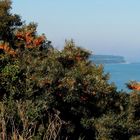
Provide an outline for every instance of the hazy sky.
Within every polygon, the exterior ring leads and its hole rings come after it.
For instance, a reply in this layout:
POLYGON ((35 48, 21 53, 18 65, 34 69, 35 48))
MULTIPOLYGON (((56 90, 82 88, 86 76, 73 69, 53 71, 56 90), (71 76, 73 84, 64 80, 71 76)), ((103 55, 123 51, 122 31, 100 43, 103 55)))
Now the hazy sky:
POLYGON ((63 47, 65 39, 69 39, 73 38, 77 45, 81 46, 91 51, 96 54, 104 54, 123 55, 129 61, 140 61, 140 0, 13 0, 13 10, 11 11, 18 13, 22 18, 24 20, 28 23, 31 21, 34 21, 38 23, 38 33, 45 33, 48 39, 52 41, 54 46, 60 49, 63 47))

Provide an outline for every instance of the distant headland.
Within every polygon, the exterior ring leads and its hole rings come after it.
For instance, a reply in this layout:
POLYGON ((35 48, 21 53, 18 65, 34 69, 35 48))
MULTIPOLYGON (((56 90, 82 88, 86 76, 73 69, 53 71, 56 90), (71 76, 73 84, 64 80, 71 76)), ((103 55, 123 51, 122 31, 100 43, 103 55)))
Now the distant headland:
POLYGON ((126 63, 126 62, 123 56, 108 55, 91 55, 90 58, 90 60, 97 64, 109 64, 122 63, 126 63))

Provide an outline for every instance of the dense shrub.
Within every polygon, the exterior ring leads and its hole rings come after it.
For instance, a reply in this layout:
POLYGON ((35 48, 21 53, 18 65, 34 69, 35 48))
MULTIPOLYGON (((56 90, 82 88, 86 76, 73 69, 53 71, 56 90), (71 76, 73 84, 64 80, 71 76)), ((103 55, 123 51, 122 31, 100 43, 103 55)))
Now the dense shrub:
MULTIPOLYGON (((9 61, 1 59, 1 61, 5 61, 5 66, 2 66, 1 71, 1 87, 3 92, 2 99, 9 104, 16 107, 8 107, 9 114, 11 114, 13 119, 18 116, 19 120, 16 121, 18 128, 20 124, 21 133, 25 128, 25 121, 34 125, 37 125, 36 128, 35 134, 38 135, 37 131, 40 127, 40 125, 44 125, 44 132, 49 124, 47 119, 49 114, 53 115, 58 114, 62 122, 62 126, 59 137, 62 139, 68 137, 71 139, 77 139, 82 136, 88 139, 91 137, 95 138, 95 130, 92 126, 93 120, 109 110, 109 104, 116 105, 110 100, 116 93, 115 87, 107 82, 109 76, 103 73, 103 69, 101 66, 97 66, 91 63, 88 59, 89 53, 82 49, 78 47, 71 41, 67 41, 66 45, 62 51, 58 51, 52 48, 44 48, 41 52, 38 48, 31 50, 24 50, 20 56, 15 58, 9 57, 9 61), (14 114, 13 108, 16 112, 14 114)), ((28 124, 26 129, 30 128, 31 126, 28 124)), ((14 125, 8 123, 8 125, 14 125)))
POLYGON ((8 139, 19 140, 25 139, 42 140, 40 139, 49 140, 95 140, 93 139, 104 140, 139 139, 140 135, 140 95, 138 91, 135 91, 131 93, 118 92, 114 84, 108 83, 109 75, 104 73, 103 65, 97 65, 90 61, 89 60, 90 53, 87 51, 75 45, 74 41, 66 41, 64 48, 60 51, 52 47, 51 42, 46 39, 40 42, 36 42, 41 38, 37 34, 36 30, 37 26, 33 23, 21 26, 22 24, 19 16, 13 16, 10 12, 10 1, 1 0, 0 3, 1 11, 3 7, 8 14, 10 19, 15 20, 14 24, 6 24, 9 20, 4 21, 0 21, 0 32, 4 26, 8 25, 7 28, 11 31, 1 34, 0 34, 2 41, 0 42, 8 42, 16 55, 12 55, 3 49, 1 47, 0 60, 0 139, 4 140, 8 139), (4 36, 9 34, 13 36, 12 38, 3 38, 4 36), (24 35, 29 34, 27 40, 23 40, 24 35), (22 39, 14 35, 18 32, 22 39), (28 42, 29 38, 36 43, 28 42), (27 45, 33 45, 30 47, 27 45))

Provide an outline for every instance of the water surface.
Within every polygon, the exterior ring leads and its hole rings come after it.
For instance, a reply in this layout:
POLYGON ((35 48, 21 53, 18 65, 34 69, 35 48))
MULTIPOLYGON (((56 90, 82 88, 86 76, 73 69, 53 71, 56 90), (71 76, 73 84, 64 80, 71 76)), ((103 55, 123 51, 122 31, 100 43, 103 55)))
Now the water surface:
POLYGON ((104 68, 105 72, 109 72, 110 74, 110 82, 115 82, 115 83, 120 91, 122 89, 128 91, 128 89, 127 89, 125 84, 129 82, 131 80, 133 80, 140 81, 140 63, 132 63, 128 64, 124 63, 125 64, 104 64, 104 68))

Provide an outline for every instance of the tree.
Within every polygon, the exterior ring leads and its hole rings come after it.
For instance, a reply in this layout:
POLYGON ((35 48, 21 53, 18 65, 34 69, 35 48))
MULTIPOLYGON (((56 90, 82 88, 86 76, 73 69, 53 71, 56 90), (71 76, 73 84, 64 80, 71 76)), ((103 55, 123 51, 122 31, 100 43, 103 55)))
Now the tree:
POLYGON ((16 14, 13 14, 10 12, 11 8, 11 0, 1 0, 0 3, 0 40, 8 43, 13 47, 14 47, 14 39, 15 37, 14 33, 15 29, 16 29, 22 25, 22 22, 20 16, 16 14))
MULTIPOLYGON (((4 48, 9 47, 8 49, 2 49, 6 52, 12 51, 11 52, 0 56, 0 139, 33 139, 68 140, 90 140, 99 139, 97 140, 110 139, 139 139, 140 135, 140 98, 139 91, 136 90, 129 94, 121 91, 117 92, 115 85, 108 82, 109 78, 109 75, 104 73, 103 65, 96 65, 88 59, 90 55, 89 51, 83 49, 75 44, 73 40, 67 41, 66 40, 64 48, 60 51, 52 47, 50 43, 44 35, 37 35, 37 25, 33 23, 21 25, 22 24, 19 16, 14 15, 10 13, 11 5, 11 1, 7 0, 2 0, 0 3, 0 15, 2 20, 0 22, 0 35, 2 42, 9 44, 4 48)), ((128 87, 132 89, 136 89, 138 83, 128 83, 128 87)))
MULTIPOLYGON (((77 139, 81 137, 85 137, 85 139, 89 139, 91 137, 95 138, 95 128, 93 125, 94 119, 99 117, 103 114, 107 112, 111 109, 110 104, 114 105, 115 103, 110 100, 116 93, 116 88, 112 85, 108 83, 108 75, 104 74, 102 66, 97 66, 91 63, 88 59, 90 53, 87 51, 76 46, 73 41, 67 41, 63 50, 59 51, 50 47, 51 48, 45 48, 40 50, 39 47, 31 49, 22 50, 22 55, 13 59, 6 61, 5 59, 5 65, 2 66, 1 71, 1 90, 3 93, 1 98, 5 99, 6 97, 6 102, 12 102, 13 105, 17 107, 15 111, 8 110, 8 112, 18 112, 18 106, 21 106, 25 112, 28 111, 33 113, 26 113, 28 120, 28 122, 37 123, 38 127, 36 125, 36 133, 42 124, 43 126, 43 134, 48 127, 48 115, 49 113, 53 119, 57 114, 62 122, 59 121, 61 128, 57 137, 64 139, 67 137, 70 139, 77 139), (34 117, 34 121, 32 122, 33 117, 34 117), (30 109, 33 108, 32 112, 30 109), (42 123, 40 122, 42 119, 42 123)), ((21 121, 20 115, 11 113, 14 119, 18 115, 21 121)), ((12 127, 12 124, 8 123, 8 125, 12 127)), ((19 124, 18 119, 17 123, 17 127, 19 124)), ((22 130, 18 133, 22 133, 23 129, 22 130)), ((7 115, 7 121, 9 118, 7 115)), ((33 135, 38 135, 37 133, 33 135)))

